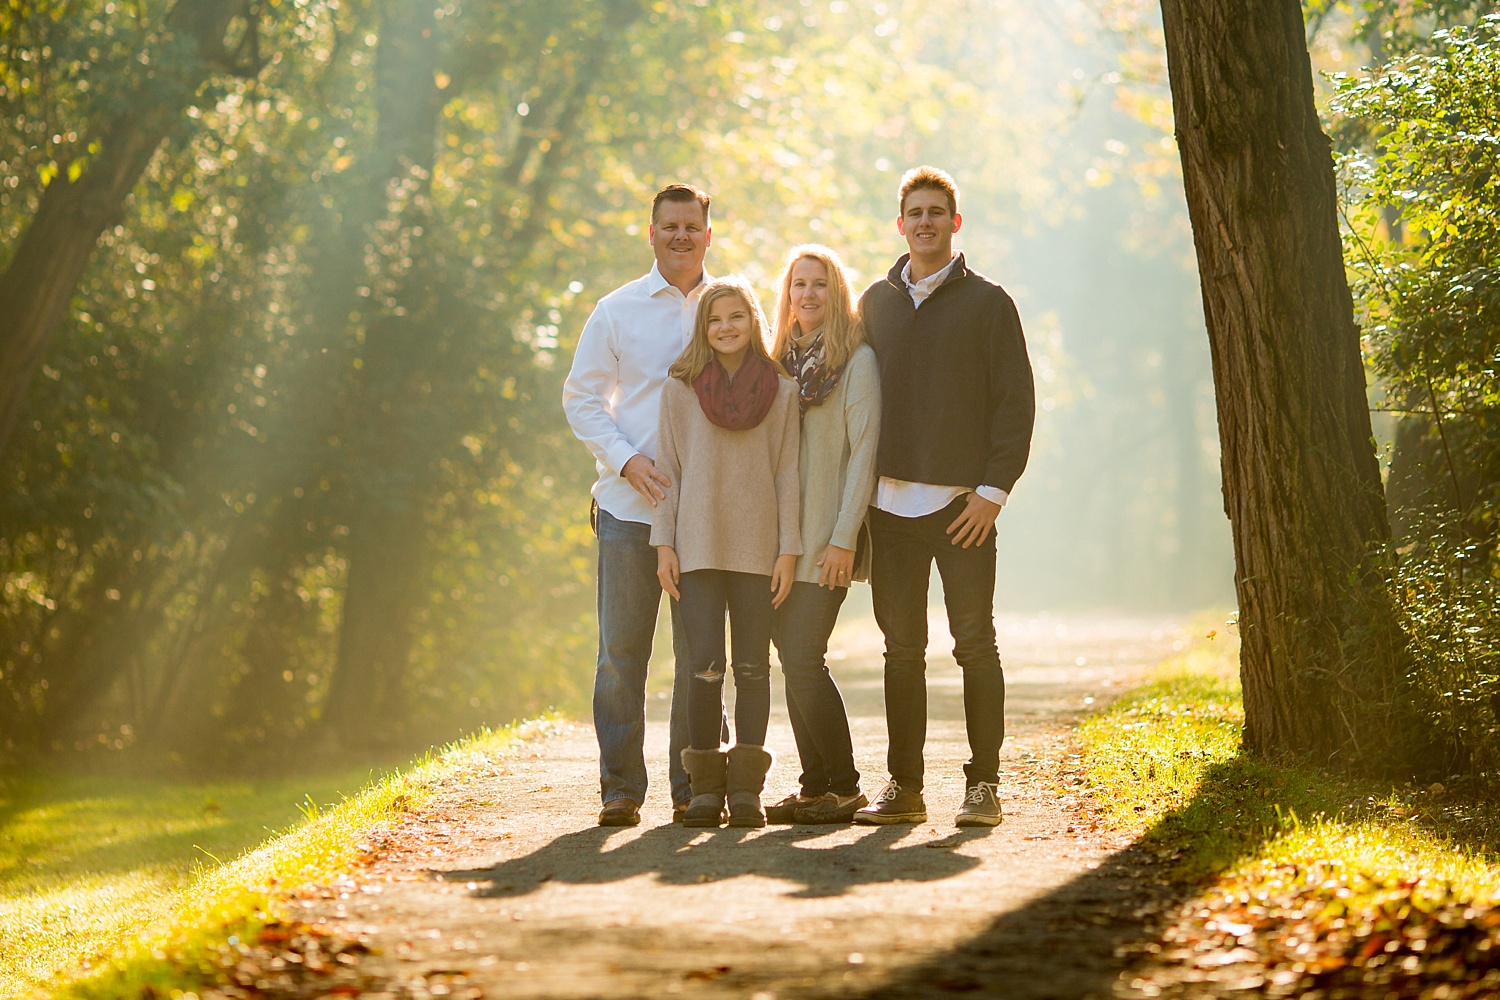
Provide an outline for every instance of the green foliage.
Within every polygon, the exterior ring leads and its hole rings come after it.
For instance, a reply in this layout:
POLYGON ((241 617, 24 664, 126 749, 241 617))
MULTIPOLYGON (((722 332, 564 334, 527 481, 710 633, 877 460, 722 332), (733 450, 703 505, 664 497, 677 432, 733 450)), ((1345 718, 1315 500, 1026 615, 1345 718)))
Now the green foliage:
POLYGON ((1350 135, 1368 137, 1368 145, 1342 157, 1348 221, 1347 248, 1369 359, 1386 390, 1384 408, 1400 415, 1389 485, 1399 546, 1392 586, 1412 641, 1414 685, 1425 713, 1450 749, 1453 767, 1492 768, 1500 758, 1500 564, 1495 545, 1500 526, 1500 176, 1500 16, 1489 15, 1476 28, 1436 32, 1427 53, 1408 56, 1366 79, 1341 81, 1334 105, 1350 135))
MULTIPOLYGON (((971 196, 1014 209, 1046 200, 1045 162, 983 171, 988 162, 1019 162, 1020 138, 1037 124, 995 98, 1015 70, 1003 36, 937 38, 891 26, 920 23, 922 4, 528 2, 482 5, 261 4, 231 25, 230 47, 260 63, 217 74, 194 96, 97 251, 27 398, 20 431, 0 465, 0 754, 130 747, 205 761, 293 755, 321 731, 335 680, 353 677, 355 691, 383 686, 382 718, 331 736, 396 732, 426 740, 555 704, 584 705, 593 662, 592 542, 586 523, 590 462, 566 428, 558 401, 573 339, 598 296, 646 269, 645 209, 659 184, 684 178, 716 195, 714 272, 739 271, 768 286, 789 245, 826 238, 866 276, 888 264, 892 186, 905 160, 929 157, 972 170, 971 196), (395 663, 388 678, 350 644, 353 631, 395 663), (373 583, 381 601, 355 608, 359 580, 373 583), (429 11, 433 34, 408 29, 429 11)), ((50 180, 78 170, 143 88, 161 85, 174 54, 166 3, 10 3, 0 15, 0 263, 34 216, 50 180)))
POLYGON ((1366 49, 1369 57, 1365 65, 1380 65, 1393 58, 1401 59, 1414 53, 1432 51, 1436 32, 1441 29, 1473 24, 1491 8, 1487 0, 1304 0, 1303 6, 1309 39, 1315 38, 1327 25, 1343 28, 1341 43, 1366 49))

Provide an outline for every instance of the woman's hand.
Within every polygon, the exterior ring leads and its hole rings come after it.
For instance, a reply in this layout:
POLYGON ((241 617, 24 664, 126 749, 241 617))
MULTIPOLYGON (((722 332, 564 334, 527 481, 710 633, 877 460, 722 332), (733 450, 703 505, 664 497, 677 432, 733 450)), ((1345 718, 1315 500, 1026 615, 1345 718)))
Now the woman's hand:
POLYGON ((855 551, 829 544, 817 564, 821 569, 818 586, 832 589, 836 587, 847 586, 851 583, 855 557, 855 551))
POLYGON ((773 608, 779 608, 790 593, 794 580, 797 555, 785 554, 778 556, 771 577, 772 602, 773 608))
POLYGON ((657 575, 662 588, 673 599, 680 600, 680 594, 677 586, 680 580, 680 565, 675 549, 671 546, 657 546, 658 556, 658 562, 657 575))

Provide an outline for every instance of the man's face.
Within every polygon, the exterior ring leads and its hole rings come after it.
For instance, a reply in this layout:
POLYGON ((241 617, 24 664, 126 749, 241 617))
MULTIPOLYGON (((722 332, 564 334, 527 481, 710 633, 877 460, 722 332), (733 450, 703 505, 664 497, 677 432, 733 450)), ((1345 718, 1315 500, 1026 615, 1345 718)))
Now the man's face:
POLYGON ((952 255, 953 236, 961 227, 961 215, 951 212, 945 191, 933 188, 922 188, 909 192, 898 220, 898 231, 905 237, 912 256, 922 260, 946 262, 952 255))
POLYGON ((701 272, 706 253, 711 241, 711 230, 706 222, 702 208, 697 201, 662 201, 650 228, 650 239, 659 269, 665 275, 680 275, 691 276, 701 272))

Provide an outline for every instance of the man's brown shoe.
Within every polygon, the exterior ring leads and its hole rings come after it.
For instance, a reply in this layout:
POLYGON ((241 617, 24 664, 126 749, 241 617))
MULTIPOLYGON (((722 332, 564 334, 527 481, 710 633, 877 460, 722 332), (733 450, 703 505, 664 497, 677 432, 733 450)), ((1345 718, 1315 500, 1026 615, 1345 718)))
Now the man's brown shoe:
POLYGON ((854 812, 851 822, 862 825, 883 825, 901 823, 919 823, 927 821, 927 814, 921 792, 903 789, 893 778, 882 790, 871 805, 854 812))
POLYGON ((619 797, 605 803, 599 814, 598 825, 602 827, 619 827, 636 826, 640 821, 639 804, 627 798, 619 797))

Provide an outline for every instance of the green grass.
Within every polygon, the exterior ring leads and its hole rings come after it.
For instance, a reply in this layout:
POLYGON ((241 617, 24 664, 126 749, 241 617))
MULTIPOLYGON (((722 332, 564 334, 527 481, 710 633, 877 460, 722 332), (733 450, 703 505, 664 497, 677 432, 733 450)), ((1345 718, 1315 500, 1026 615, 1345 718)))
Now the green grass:
POLYGON ((55 973, 116 950, 140 927, 153 925, 170 916, 177 897, 204 871, 232 859, 298 819, 310 801, 324 807, 359 789, 371 779, 367 769, 287 780, 190 783, 56 774, 9 781, 0 800, 0 996, 18 995, 52 980, 55 973))
POLYGON ((1347 976, 1349 982, 1391 984, 1391 976, 1434 977, 1500 969, 1500 918, 1491 909, 1500 899, 1500 857, 1495 852, 1500 814, 1488 789, 1403 785, 1357 780, 1296 761, 1272 761, 1245 756, 1239 747, 1243 714, 1237 677, 1237 645, 1202 641, 1160 666, 1148 683, 1122 698, 1081 726, 1086 774, 1109 823, 1138 834, 1142 845, 1173 861, 1184 882, 1198 887, 1173 938, 1198 948, 1249 946, 1284 976, 1299 976, 1304 986, 1328 987, 1318 976, 1347 976))
POLYGON ((229 936, 275 918, 283 892, 300 885, 325 880, 345 869, 359 853, 367 832, 421 802, 441 779, 482 765, 516 735, 509 729, 477 736, 426 756, 407 770, 373 779, 368 770, 293 780, 189 785, 164 781, 67 778, 32 779, 13 787, 0 809, 0 998, 52 992, 57 997, 120 997, 195 985, 210 966, 209 950, 229 936))

